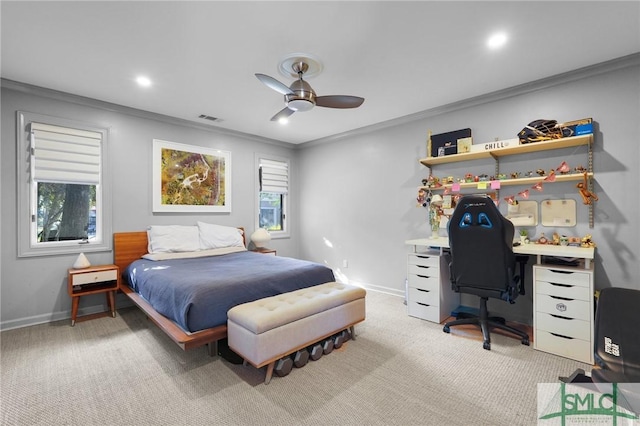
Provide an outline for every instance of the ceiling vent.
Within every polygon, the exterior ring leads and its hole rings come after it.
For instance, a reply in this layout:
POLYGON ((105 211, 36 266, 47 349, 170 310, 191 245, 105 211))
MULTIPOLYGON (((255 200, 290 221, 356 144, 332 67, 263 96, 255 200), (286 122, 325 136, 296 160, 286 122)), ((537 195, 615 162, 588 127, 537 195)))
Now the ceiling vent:
POLYGON ((202 115, 199 115, 199 118, 211 121, 218 122, 223 120, 220 119, 219 118, 204 114, 200 114, 202 115))

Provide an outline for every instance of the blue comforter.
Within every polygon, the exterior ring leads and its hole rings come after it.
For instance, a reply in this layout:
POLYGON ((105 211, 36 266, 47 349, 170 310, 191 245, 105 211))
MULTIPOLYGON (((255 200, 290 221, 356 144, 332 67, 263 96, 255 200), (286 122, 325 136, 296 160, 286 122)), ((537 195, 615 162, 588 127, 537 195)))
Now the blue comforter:
POLYGON ((153 261, 142 259, 133 262, 126 270, 124 276, 131 288, 143 297, 160 313, 180 325, 184 330, 192 332, 221 325, 226 325, 228 310, 236 305, 287 292, 328 282, 335 281, 333 270, 321 264, 291 258, 271 256, 248 251, 215 256, 175 260, 153 261))

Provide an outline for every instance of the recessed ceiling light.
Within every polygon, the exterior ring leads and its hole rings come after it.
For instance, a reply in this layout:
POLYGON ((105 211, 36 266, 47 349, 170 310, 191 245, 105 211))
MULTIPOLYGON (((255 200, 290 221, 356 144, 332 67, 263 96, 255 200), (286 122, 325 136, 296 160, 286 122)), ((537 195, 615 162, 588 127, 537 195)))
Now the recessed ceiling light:
POLYGON ((137 84, 142 87, 150 87, 152 83, 150 79, 148 77, 144 76, 138 76, 136 79, 137 84))
POLYGON ((501 47, 506 43, 507 39, 507 35, 504 33, 496 33, 489 38, 487 42, 488 47, 492 49, 496 49, 501 47))
POLYGON ((285 125, 288 124, 288 118, 283 118, 285 117, 278 119, 278 121, 281 125, 285 125))

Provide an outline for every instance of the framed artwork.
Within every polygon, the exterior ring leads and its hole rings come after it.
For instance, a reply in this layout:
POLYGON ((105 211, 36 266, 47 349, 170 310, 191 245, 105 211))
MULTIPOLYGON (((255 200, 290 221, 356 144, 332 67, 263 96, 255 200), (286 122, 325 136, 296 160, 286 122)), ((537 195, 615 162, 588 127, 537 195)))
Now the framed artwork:
POLYGON ((153 139, 153 212, 231 212, 231 152, 196 146, 188 145, 153 139))

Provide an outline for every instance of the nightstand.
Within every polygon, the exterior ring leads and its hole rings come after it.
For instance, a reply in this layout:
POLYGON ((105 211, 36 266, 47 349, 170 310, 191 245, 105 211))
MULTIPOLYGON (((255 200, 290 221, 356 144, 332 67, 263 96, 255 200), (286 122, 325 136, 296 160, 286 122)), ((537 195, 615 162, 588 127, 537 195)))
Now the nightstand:
POLYGON ((252 250, 256 252, 258 253, 276 256, 276 251, 277 250, 264 247, 258 247, 252 250))
POLYGON ((110 313, 112 317, 116 317, 115 306, 115 294, 119 286, 120 277, 118 265, 101 265, 80 269, 68 269, 68 292, 72 299, 72 310, 71 325, 74 326, 77 321, 83 321, 108 315, 110 313), (106 292, 107 302, 109 310, 101 313, 87 315, 77 319, 77 313, 81 296, 106 292))

